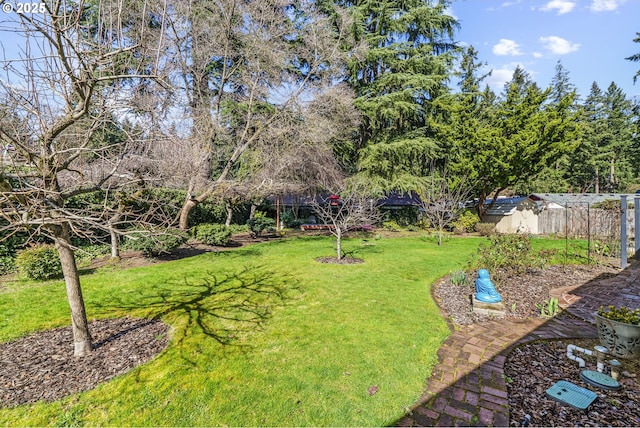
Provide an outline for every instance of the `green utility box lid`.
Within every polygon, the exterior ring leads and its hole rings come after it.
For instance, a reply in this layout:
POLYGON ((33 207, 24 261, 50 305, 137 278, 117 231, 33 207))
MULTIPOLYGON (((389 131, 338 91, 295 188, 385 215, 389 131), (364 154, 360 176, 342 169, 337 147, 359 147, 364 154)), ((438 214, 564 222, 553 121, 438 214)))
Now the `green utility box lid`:
POLYGON ((621 384, 610 376, 597 371, 589 370, 583 370, 580 374, 581 379, 593 386, 611 390, 617 390, 621 388, 621 384))
POLYGON ((567 381, 561 380, 547 389, 546 394, 548 397, 569 405, 580 410, 585 410, 590 406, 597 397, 597 396, 594 392, 567 381))

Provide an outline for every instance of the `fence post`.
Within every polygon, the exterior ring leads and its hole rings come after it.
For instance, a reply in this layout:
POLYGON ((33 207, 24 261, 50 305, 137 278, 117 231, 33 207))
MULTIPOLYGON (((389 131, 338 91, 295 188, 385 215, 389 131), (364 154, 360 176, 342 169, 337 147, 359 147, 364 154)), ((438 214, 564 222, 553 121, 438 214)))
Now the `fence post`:
POLYGON ((633 212, 635 228, 634 240, 633 242, 636 252, 635 259, 640 261, 640 196, 636 196, 633 200, 633 212))
POLYGON ((590 226, 591 228, 590 221, 590 204, 591 203, 587 202, 587 234, 588 246, 587 250, 588 254, 588 264, 591 264, 591 231, 590 226))
POLYGON ((627 229, 626 225, 627 219, 627 195, 621 195, 621 269, 625 269, 627 266, 627 229))

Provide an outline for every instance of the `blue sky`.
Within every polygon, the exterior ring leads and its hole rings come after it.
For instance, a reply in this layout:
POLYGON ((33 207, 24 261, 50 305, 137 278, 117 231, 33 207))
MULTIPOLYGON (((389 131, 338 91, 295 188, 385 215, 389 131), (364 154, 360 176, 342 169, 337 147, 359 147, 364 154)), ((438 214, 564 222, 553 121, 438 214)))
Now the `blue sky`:
MULTIPOLYGON (((571 81, 577 88, 582 98, 588 95, 592 82, 596 81, 604 91, 613 80, 630 97, 635 96, 640 97, 640 78, 634 86, 632 77, 640 68, 640 63, 628 61, 624 58, 640 52, 640 43, 632 42, 640 28, 640 0, 453 0, 450 12, 459 20, 461 27, 456 36, 456 41, 463 45, 473 45, 479 53, 479 59, 487 64, 487 71, 492 69, 492 75, 485 81, 497 92, 501 91, 505 82, 509 80, 517 64, 525 69, 540 86, 545 87, 550 84, 556 63, 559 59, 569 72, 571 81)), ((0 56, 15 57, 17 48, 22 45, 12 32, 0 34, 0 56)), ((0 13, 0 29, 6 30, 14 19, 13 14, 0 13)))
POLYGON ((561 61, 582 98, 587 96, 594 80, 604 91, 613 80, 629 97, 640 96, 640 78, 634 86, 632 77, 640 68, 640 63, 623 59, 640 52, 640 43, 632 42, 640 28, 640 0, 454 0, 450 11, 459 21, 461 28, 455 39, 462 45, 473 45, 478 52, 479 59, 488 64, 487 69, 493 70, 492 75, 485 81, 497 92, 501 91, 505 82, 510 80, 514 69, 520 64, 542 88, 550 84, 557 61, 561 61))

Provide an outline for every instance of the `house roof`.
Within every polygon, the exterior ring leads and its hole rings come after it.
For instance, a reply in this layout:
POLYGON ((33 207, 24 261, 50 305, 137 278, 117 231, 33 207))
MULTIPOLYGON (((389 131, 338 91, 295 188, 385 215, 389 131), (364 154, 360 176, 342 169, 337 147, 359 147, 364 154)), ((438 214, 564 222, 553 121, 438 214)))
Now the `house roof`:
POLYGON ((627 202, 632 202, 636 198, 640 198, 640 194, 600 193, 597 194, 593 193, 534 193, 529 196, 530 199, 543 204, 547 204, 554 203, 563 207, 568 206, 584 205, 582 206, 590 205, 607 200, 620 200, 620 196, 627 195, 627 202))
MULTIPOLYGON (((392 192, 378 200, 378 205, 390 207, 393 206, 397 207, 410 206, 420 206, 420 199, 415 192, 407 193, 392 192)), ((286 195, 281 198, 281 203, 285 206, 310 206, 314 198, 311 196, 302 196, 286 195)), ((316 201, 321 204, 327 201, 329 194, 327 193, 316 196, 316 201)), ((275 203, 275 197, 270 197, 269 200, 275 203)))
MULTIPOLYGON (((492 215, 501 216, 510 215, 514 214, 517 209, 521 204, 523 202, 530 198, 526 197, 499 198, 496 201, 495 205, 491 209, 487 210, 486 215, 492 215)), ((491 200, 486 200, 487 204, 491 203, 491 200)))
POLYGON ((421 200, 415 192, 405 193, 391 192, 379 200, 379 203, 384 206, 420 206, 421 200))

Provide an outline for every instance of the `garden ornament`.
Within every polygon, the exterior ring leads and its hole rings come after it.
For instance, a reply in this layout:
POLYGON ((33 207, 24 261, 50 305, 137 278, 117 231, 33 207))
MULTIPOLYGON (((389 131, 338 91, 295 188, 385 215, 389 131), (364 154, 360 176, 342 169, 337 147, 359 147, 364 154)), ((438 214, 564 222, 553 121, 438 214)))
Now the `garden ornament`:
POLYGON ((495 288, 495 286, 491 280, 488 270, 484 269, 480 269, 478 272, 478 277, 475 282, 476 294, 476 300, 481 302, 492 303, 498 303, 502 301, 502 298, 495 288))

